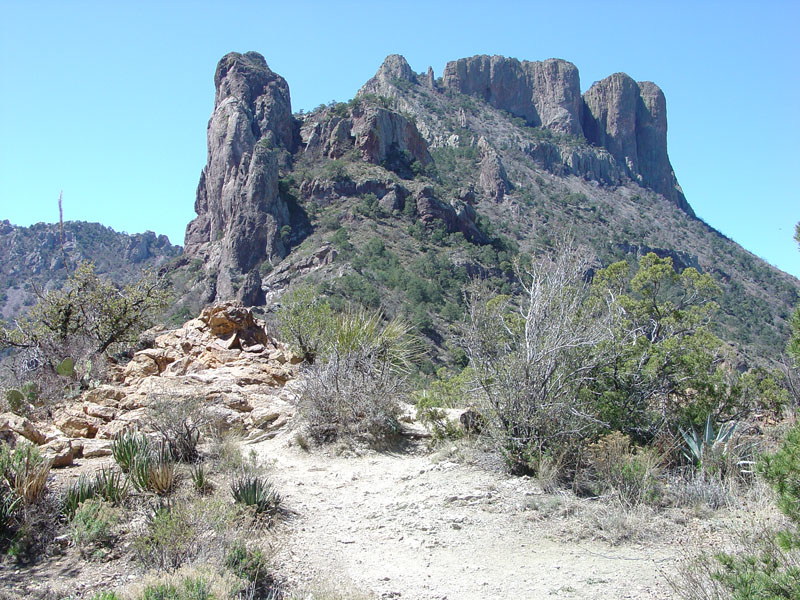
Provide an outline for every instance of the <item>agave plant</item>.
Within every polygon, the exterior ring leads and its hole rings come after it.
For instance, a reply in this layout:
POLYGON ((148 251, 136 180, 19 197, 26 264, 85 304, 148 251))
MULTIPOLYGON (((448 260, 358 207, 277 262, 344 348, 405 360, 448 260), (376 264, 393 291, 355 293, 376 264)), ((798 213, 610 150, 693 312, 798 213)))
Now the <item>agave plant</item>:
POLYGON ((235 479, 231 484, 231 488, 232 494, 236 502, 247 506, 251 506, 255 508, 256 513, 272 513, 276 512, 281 502, 281 498, 267 478, 254 475, 247 475, 245 474, 235 479))
POLYGON ((150 445, 147 438, 142 434, 135 430, 125 430, 116 436, 111 447, 113 457, 124 473, 128 473, 137 458, 146 455, 150 454, 150 445))
POLYGON ((62 503, 62 512, 68 519, 72 518, 81 503, 97 495, 97 481, 90 478, 83 473, 66 491, 62 503))
POLYGON ((0 490, 0 534, 4 534, 9 527, 14 513, 17 507, 21 503, 21 498, 15 496, 9 491, 0 490))
POLYGON ((702 432, 693 427, 689 430, 679 429, 686 444, 685 456, 702 469, 704 468, 704 458, 711 453, 715 455, 727 453, 727 445, 736 428, 736 422, 724 424, 715 432, 710 414, 706 419, 706 424, 702 432))
POLYGON ((191 467, 191 480, 196 490, 201 494, 203 494, 209 491, 213 488, 211 481, 209 479, 203 463, 197 463, 191 467))
POLYGON ((95 473, 95 480, 96 494, 108 502, 118 503, 124 498, 127 493, 128 487, 128 481, 123 478, 123 474, 119 471, 110 467, 105 467, 95 473))

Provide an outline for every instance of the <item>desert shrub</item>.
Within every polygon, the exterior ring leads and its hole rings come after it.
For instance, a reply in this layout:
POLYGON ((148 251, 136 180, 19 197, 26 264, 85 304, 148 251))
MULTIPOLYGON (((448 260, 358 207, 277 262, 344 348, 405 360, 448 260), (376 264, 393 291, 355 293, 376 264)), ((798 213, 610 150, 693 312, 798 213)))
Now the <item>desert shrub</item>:
POLYGON ((130 467, 128 474, 128 479, 137 491, 150 491, 162 496, 171 493, 177 477, 177 468, 167 444, 163 443, 156 449, 151 449, 148 453, 138 455, 130 467))
POLYGON ((198 446, 200 438, 200 429, 204 422, 201 401, 195 398, 176 398, 159 396, 152 399, 148 409, 148 415, 147 422, 152 429, 160 434, 162 441, 166 445, 173 460, 180 462, 191 463, 195 462, 199 459, 198 446))
POLYGON ((487 432, 514 472, 536 471, 543 457, 557 458, 566 476, 571 476, 577 467, 586 441, 596 434, 600 423, 593 403, 579 392, 594 379, 594 371, 607 361, 606 351, 615 315, 606 302, 595 299, 585 276, 592 263, 586 250, 565 246, 552 256, 541 256, 525 267, 518 263, 517 274, 523 292, 518 298, 495 294, 484 285, 474 284, 469 291, 468 319, 462 340, 477 382, 481 413, 487 417, 487 432))
POLYGON ((89 499, 80 504, 71 518, 69 528, 70 536, 83 557, 97 555, 101 548, 110 544, 113 538, 113 526, 119 521, 119 516, 109 503, 96 499, 89 499))
POLYGON ((276 588, 276 581, 272 574, 272 570, 268 559, 259 548, 249 549, 243 541, 237 540, 229 549, 224 562, 226 568, 239 577, 247 582, 248 590, 256 597, 265 597, 276 588))
POLYGON ((17 507, 20 503, 21 499, 12 494, 9 490, 0 488, 0 540, 10 531, 12 524, 12 520, 17 507))
POLYGON ((198 493, 203 494, 210 492, 214 487, 208 477, 204 464, 198 463, 192 466, 190 473, 191 480, 194 488, 198 493))
POLYGON ((125 596, 137 600, 235 600, 254 599, 260 596, 249 595, 246 587, 240 579, 231 573, 221 572, 209 567, 195 567, 185 566, 172 573, 146 576, 144 582, 137 585, 138 591, 134 594, 129 593, 125 596))
POLYGON ((169 296, 164 281, 147 272, 139 280, 120 288, 105 277, 97 274, 94 265, 84 261, 74 269, 61 289, 47 292, 38 292, 38 300, 25 317, 16 320, 13 325, 0 322, 0 349, 11 348, 25 354, 24 367, 19 375, 23 382, 37 380, 46 395, 63 393, 65 384, 81 379, 80 385, 87 385, 102 361, 91 361, 92 357, 113 352, 135 341, 139 333, 148 327, 167 305, 169 296))
POLYGON ((125 498, 128 488, 128 480, 125 479, 121 471, 117 471, 111 467, 104 467, 95 472, 96 495, 106 501, 114 504, 118 504, 125 498))
POLYGON ((98 492, 96 479, 92 478, 85 474, 83 474, 66 489, 62 502, 62 512, 68 519, 72 518, 80 505, 84 502, 92 498, 96 497, 98 492))
POLYGON ((742 600, 752 598, 779 598, 794 599, 800 597, 800 427, 795 426, 787 435, 779 450, 773 454, 765 455, 759 460, 758 471, 773 488, 776 494, 778 508, 788 520, 788 525, 776 532, 762 531, 749 538, 740 553, 721 552, 712 557, 703 556, 689 563, 672 583, 673 588, 682 598, 733 598, 742 600))
POLYGON ((42 457, 37 447, 28 443, 20 443, 12 451, 6 443, 0 443, 0 474, 5 480, 8 486, 24 503, 29 504, 37 502, 43 495, 47 487, 47 479, 53 462, 42 457))
POLYGON ((612 491, 625 506, 631 507, 643 503, 653 504, 660 499, 660 483, 659 479, 661 458, 655 448, 633 448, 628 437, 618 432, 615 432, 602 437, 588 448, 588 462, 595 476, 600 493, 612 491))
POLYGON ((154 505, 147 515, 145 529, 133 540, 133 547, 137 557, 145 568, 154 567, 161 570, 175 570, 199 551, 196 543, 197 529, 193 521, 190 508, 184 504, 163 502, 154 505))
POLYGON ((330 306, 325 300, 321 299, 317 291, 312 286, 300 286, 285 294, 278 311, 279 329, 283 340, 290 345, 291 349, 312 364, 321 349, 333 316, 330 306))
POLYGON ((374 441, 385 438, 398 430, 399 400, 406 395, 406 379, 420 354, 419 345, 408 324, 398 318, 384 324, 381 313, 358 309, 350 309, 334 318, 317 360, 307 371, 301 395, 301 409, 309 424, 309 431, 318 440, 330 440, 342 434, 360 436, 366 435, 374 441))
POLYGON ((233 497, 236 502, 247 506, 253 507, 256 512, 271 515, 276 513, 281 503, 281 497, 274 488, 272 484, 266 477, 250 474, 242 474, 234 479, 231 483, 231 492, 233 497))

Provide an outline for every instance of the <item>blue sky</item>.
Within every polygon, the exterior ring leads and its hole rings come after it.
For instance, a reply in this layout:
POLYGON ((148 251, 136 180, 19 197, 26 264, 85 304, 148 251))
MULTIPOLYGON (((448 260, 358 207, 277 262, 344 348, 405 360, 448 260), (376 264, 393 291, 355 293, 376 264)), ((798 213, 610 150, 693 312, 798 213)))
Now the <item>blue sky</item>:
POLYGON ((65 219, 95 221, 132 233, 151 229, 181 244, 186 224, 192 219, 195 188, 206 157, 205 129, 213 104, 213 74, 217 60, 229 51, 258 51, 289 83, 294 111, 351 98, 390 53, 402 53, 417 72, 432 66, 439 77, 447 60, 484 53, 534 60, 556 57, 572 61, 580 70, 582 90, 613 72, 624 71, 636 79, 656 81, 667 96, 670 159, 688 200, 702 219, 771 263, 800 277, 800 255, 791 233, 800 216, 800 195, 797 190, 800 79, 798 75, 800 2, 596 2, 546 3, 496 0, 492 2, 176 2, 21 2, 0 0, 0 218, 21 225, 56 220, 58 191, 64 190, 65 219))

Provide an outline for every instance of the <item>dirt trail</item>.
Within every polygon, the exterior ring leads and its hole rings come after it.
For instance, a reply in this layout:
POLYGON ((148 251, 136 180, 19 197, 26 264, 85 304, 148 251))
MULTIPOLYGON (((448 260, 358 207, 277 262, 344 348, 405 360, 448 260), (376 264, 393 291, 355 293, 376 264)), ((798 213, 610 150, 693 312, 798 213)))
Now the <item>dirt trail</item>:
POLYGON ((289 508, 297 513, 287 524, 290 531, 279 555, 280 570, 294 583, 302 585, 321 578, 330 581, 347 580, 381 598, 474 600, 487 598, 524 599, 551 597, 582 598, 671 598, 671 593, 661 572, 677 559, 676 547, 624 545, 616 548, 597 541, 558 541, 556 527, 529 506, 544 497, 534 480, 506 476, 425 453, 377 454, 353 458, 320 456, 289 445, 287 435, 254 446, 260 458, 275 465, 271 475, 289 508))

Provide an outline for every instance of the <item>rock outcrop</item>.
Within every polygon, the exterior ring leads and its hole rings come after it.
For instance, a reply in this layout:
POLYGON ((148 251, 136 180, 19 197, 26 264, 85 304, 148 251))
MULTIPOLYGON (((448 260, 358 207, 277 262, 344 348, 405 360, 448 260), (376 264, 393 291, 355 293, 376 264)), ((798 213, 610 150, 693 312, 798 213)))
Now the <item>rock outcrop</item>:
POLYGON ((499 155, 483 136, 478 141, 477 146, 481 156, 480 166, 479 185, 485 194, 497 202, 501 202, 507 191, 511 190, 511 185, 508 180, 505 168, 499 155))
POLYGON ((582 135, 581 120, 581 96, 578 69, 571 63, 558 59, 531 62, 498 56, 481 55, 449 62, 446 66, 443 75, 443 87, 466 94, 477 95, 493 106, 525 119, 532 126, 543 127, 561 133, 582 135))
POLYGON ((383 165, 405 177, 413 176, 409 166, 416 160, 423 169, 433 163, 426 142, 413 122, 399 113, 389 109, 365 103, 348 111, 347 116, 335 116, 325 115, 322 119, 309 121, 302 126, 300 133, 305 152, 333 159, 339 158, 352 149, 356 149, 363 160, 374 164, 383 165))
POLYGON ((418 84, 417 77, 406 60, 402 55, 393 54, 387 56, 379 69, 374 76, 367 81, 358 92, 359 95, 370 94, 374 94, 380 96, 393 96, 398 82, 405 82, 411 84, 418 84))
POLYGON ((199 182, 195 207, 197 218, 187 226, 184 251, 188 257, 200 257, 206 259, 206 269, 217 274, 216 286, 209 298, 234 298, 238 291, 234 283, 235 277, 246 273, 267 258, 285 256, 287 249, 279 233, 281 227, 289 224, 288 208, 278 194, 278 167, 282 154, 294 148, 294 127, 288 86, 283 78, 271 71, 261 54, 250 52, 245 54, 231 53, 221 59, 215 73, 215 106, 208 125, 208 158, 199 182))
POLYGON ((663 92, 652 82, 636 82, 625 73, 617 73, 595 84, 581 97, 578 69, 569 62, 554 59, 538 62, 520 61, 500 56, 480 55, 447 63, 443 77, 444 88, 479 97, 493 106, 525 119, 529 125, 581 137, 607 151, 620 166, 610 165, 604 157, 588 157, 585 152, 573 152, 567 156, 553 144, 538 144, 528 153, 540 163, 554 166, 564 174, 575 174, 606 183, 619 183, 625 176, 663 195, 690 215, 694 215, 678 184, 667 154, 667 139, 666 102, 663 92))
POLYGON ((625 73, 616 73, 594 84, 585 94, 584 131, 589 141, 605 148, 619 161, 626 165, 630 172, 641 184, 658 192, 671 200, 686 212, 693 214, 676 180, 667 153, 667 139, 666 102, 663 92, 652 82, 637 83, 625 73))
POLYGON ((55 467, 69 465, 74 458, 110 455, 110 440, 121 431, 134 427, 147 427, 149 405, 160 400, 197 402, 214 426, 224 429, 239 428, 252 439, 274 434, 293 416, 295 407, 293 387, 300 359, 266 333, 264 322, 254 317, 250 309, 226 302, 206 308, 199 317, 184 324, 181 328, 162 332, 156 336, 153 347, 137 352, 128 364, 114 372, 112 382, 87 391, 79 401, 72 401, 56 410, 52 424, 34 423, 15 414, 0 414, 0 439, 14 445, 23 439, 41 445, 43 453, 53 459, 55 467))

